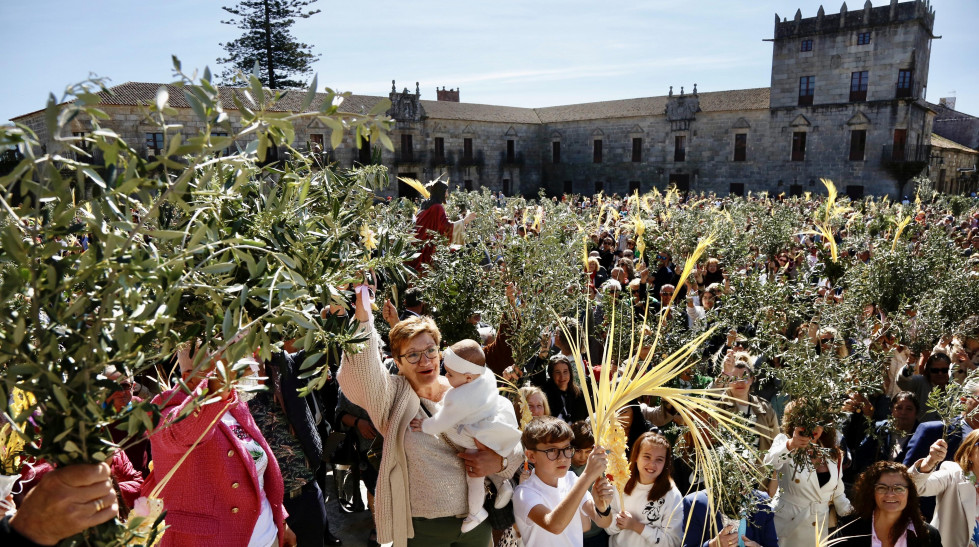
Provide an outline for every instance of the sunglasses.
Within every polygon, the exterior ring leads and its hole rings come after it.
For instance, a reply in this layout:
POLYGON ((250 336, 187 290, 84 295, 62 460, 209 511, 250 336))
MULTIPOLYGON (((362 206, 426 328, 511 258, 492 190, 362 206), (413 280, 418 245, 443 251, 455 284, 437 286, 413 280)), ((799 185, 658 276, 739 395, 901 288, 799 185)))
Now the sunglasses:
POLYGON ((931 368, 929 373, 936 374, 949 374, 949 368, 931 368))

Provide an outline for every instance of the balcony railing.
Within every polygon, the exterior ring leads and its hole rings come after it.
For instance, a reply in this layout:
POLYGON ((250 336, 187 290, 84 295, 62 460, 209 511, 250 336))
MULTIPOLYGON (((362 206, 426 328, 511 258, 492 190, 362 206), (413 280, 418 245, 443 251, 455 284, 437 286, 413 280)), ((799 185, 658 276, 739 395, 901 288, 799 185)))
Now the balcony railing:
POLYGON ((399 165, 406 164, 418 164, 426 162, 427 154, 423 151, 404 150, 397 153, 395 156, 394 162, 399 165))
POLYGON ((882 162, 886 164, 891 163, 906 163, 919 162, 926 163, 929 161, 931 145, 919 145, 909 144, 904 146, 884 145, 882 153, 882 162))

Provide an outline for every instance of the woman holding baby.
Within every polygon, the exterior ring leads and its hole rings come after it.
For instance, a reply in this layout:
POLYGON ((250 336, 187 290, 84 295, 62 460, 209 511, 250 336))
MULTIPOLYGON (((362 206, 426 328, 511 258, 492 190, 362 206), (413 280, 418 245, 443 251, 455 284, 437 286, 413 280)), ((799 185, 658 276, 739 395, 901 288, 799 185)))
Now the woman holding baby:
MULTIPOLYGON (((518 441, 506 451, 500 443, 498 453, 479 441, 480 433, 474 434, 474 452, 450 439, 449 433, 434 434, 412 430, 411 422, 417 418, 416 427, 440 413, 452 386, 449 379, 440 374, 440 334, 434 322, 428 317, 413 317, 397 324, 389 333, 390 350, 400 374, 392 376, 382 364, 379 338, 374 329, 366 290, 357 290, 356 318, 361 323, 358 331, 368 339, 360 353, 345 352, 337 376, 342 391, 351 401, 365 409, 384 438, 384 447, 376 493, 375 519, 380 543, 394 542, 398 546, 488 546, 491 541, 490 525, 484 520, 467 532, 462 531, 463 522, 470 514, 468 479, 493 476, 494 482, 512 476, 522 463, 522 450, 518 441)), ((490 421, 516 424, 511 405, 507 402, 490 421)), ((469 365, 475 365, 479 358, 468 355, 456 365, 471 372, 457 371, 477 379, 469 365)), ((485 423, 486 401, 478 423, 485 423)))

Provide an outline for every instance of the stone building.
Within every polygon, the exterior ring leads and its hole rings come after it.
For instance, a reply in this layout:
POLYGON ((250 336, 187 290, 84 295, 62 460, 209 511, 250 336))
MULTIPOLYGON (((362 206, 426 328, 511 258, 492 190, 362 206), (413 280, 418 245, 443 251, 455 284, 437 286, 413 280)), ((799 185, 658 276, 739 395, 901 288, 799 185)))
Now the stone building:
MULTIPOLYGON (((703 92, 685 86, 661 96, 539 108, 521 108, 460 102, 460 89, 437 89, 435 101, 421 99, 420 87, 398 91, 394 81, 390 90, 393 152, 369 143, 359 149, 349 136, 335 149, 324 152, 343 167, 378 161, 389 167, 391 182, 388 193, 406 195, 413 191, 396 180, 404 176, 426 180, 445 174, 458 187, 534 195, 542 188, 550 194, 645 191, 675 185, 682 190, 743 194, 747 191, 794 194, 820 190, 819 178, 829 178, 853 198, 869 194, 903 195, 907 181, 928 167, 934 110, 925 100, 934 14, 927 0, 891 1, 877 8, 868 0, 860 10, 849 11, 844 3, 839 13, 826 14, 822 8, 814 17, 804 18, 799 10, 792 19, 775 17, 770 88, 703 92)), ((162 147, 162 134, 147 121, 139 106, 153 100, 159 84, 124 83, 102 102, 112 118, 105 123, 151 155, 162 147)), ((296 127, 296 147, 328 148, 330 130, 317 122, 296 127)), ((342 106, 349 112, 369 111, 382 97, 354 94, 342 106)), ((171 104, 186 119, 185 134, 195 132, 191 112, 178 89, 171 90, 171 104)), ((290 111, 301 106, 303 92, 287 92, 275 109, 290 111)), ((14 119, 32 126, 43 126, 41 112, 14 119)), ((223 88, 225 108, 231 107, 233 89, 223 88)), ((234 125, 237 112, 229 110, 234 125)))
POLYGON ((972 149, 979 149, 979 117, 974 116, 955 110, 955 98, 942 98, 937 105, 929 103, 929 107, 936 112, 933 125, 933 132, 943 137, 972 149))
POLYGON ((969 194, 979 191, 979 177, 977 177, 977 160, 979 160, 979 151, 933 133, 931 137, 931 150, 928 175, 934 183, 935 190, 949 194, 969 194))

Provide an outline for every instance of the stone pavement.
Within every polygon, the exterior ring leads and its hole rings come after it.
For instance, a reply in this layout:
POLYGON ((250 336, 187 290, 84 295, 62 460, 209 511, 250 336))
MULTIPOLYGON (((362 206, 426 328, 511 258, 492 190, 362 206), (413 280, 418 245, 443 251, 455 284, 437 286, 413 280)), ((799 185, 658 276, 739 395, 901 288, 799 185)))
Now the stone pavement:
MULTIPOLYGON (((327 515, 330 529, 334 536, 342 540, 344 547, 367 547, 367 540, 373 527, 373 521, 370 512, 366 510, 362 512, 349 514, 341 511, 337 499, 336 489, 331 471, 327 473, 325 490, 327 515)), ((366 508, 366 490, 362 483, 360 486, 362 498, 366 508)))

